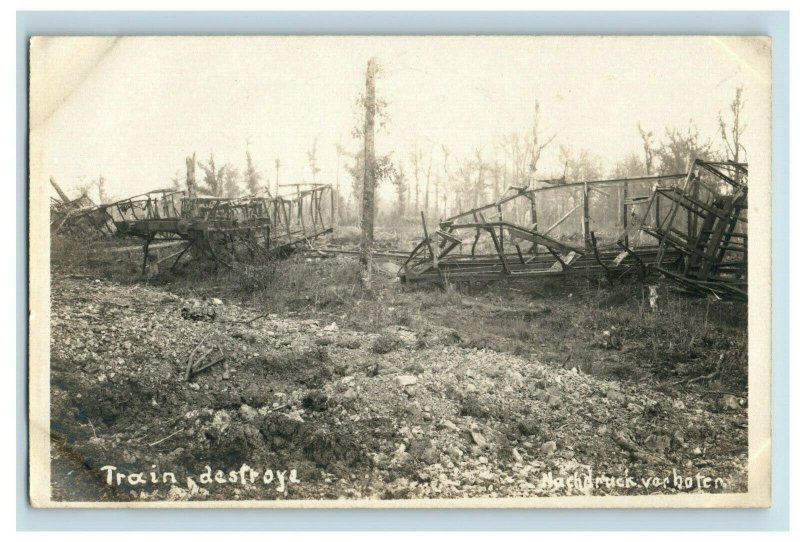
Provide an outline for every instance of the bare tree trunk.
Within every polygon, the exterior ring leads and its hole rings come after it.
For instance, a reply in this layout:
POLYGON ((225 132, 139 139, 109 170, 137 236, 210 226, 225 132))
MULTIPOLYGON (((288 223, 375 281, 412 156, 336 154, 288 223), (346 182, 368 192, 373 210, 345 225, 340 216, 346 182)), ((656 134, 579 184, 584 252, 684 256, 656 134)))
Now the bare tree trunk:
POLYGON ((419 165, 420 158, 418 150, 415 143, 415 145, 412 157, 413 161, 415 183, 414 188, 414 207, 415 215, 419 213, 420 210, 419 205, 420 181, 420 176, 419 165))
POLYGON ((190 198, 196 197, 196 180, 195 176, 196 160, 196 153, 189 157, 186 158, 186 165, 187 169, 186 180, 187 193, 190 198))
POLYGON ((429 162, 426 174, 425 186, 424 197, 424 205, 425 213, 429 213, 429 204, 430 182, 432 163, 433 155, 432 151, 429 155, 429 162))
POLYGON ((442 218, 440 211, 440 191, 441 179, 437 171, 435 183, 434 206, 435 216, 437 220, 442 218))
POLYGON ((374 81, 376 69, 376 58, 371 58, 367 63, 366 86, 364 142, 365 146, 363 187, 362 192, 362 198, 360 271, 361 285, 364 290, 371 290, 372 253, 373 247, 374 219, 375 162, 374 135, 374 117, 376 108, 375 101, 375 85, 374 81))
POLYGON ((64 203, 68 203, 70 200, 68 197, 58 184, 53 177, 50 177, 50 182, 64 203))
POLYGON ((275 191, 275 196, 277 196, 279 191, 280 183, 280 171, 281 163, 279 158, 276 158, 275 161, 276 176, 275 191))

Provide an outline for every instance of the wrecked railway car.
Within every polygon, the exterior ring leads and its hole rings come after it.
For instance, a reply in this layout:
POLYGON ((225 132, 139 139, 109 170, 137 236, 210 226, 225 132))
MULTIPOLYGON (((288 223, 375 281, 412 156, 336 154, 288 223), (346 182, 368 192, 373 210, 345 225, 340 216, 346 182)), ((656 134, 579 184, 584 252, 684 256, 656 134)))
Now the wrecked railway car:
POLYGON ((153 260, 150 255, 151 244, 160 241, 181 244, 182 248, 157 262, 173 258, 173 270, 186 255, 231 267, 234 261, 245 258, 256 259, 289 252, 296 246, 332 231, 334 211, 333 191, 331 185, 307 183, 281 186, 287 194, 262 197, 222 198, 190 195, 183 191, 156 190, 108 204, 80 208, 64 217, 59 226, 50 231, 82 236, 97 236, 120 235, 137 237, 143 241, 142 273, 146 272, 148 266, 153 260))
POLYGON ((540 187, 511 187, 496 201, 442 220, 431 233, 423 216, 423 239, 411 252, 397 274, 406 283, 510 279, 583 274, 605 275, 610 281, 635 269, 643 275, 655 271, 680 283, 689 292, 746 300, 747 242, 747 164, 694 160, 687 173, 634 178, 588 181, 540 187))

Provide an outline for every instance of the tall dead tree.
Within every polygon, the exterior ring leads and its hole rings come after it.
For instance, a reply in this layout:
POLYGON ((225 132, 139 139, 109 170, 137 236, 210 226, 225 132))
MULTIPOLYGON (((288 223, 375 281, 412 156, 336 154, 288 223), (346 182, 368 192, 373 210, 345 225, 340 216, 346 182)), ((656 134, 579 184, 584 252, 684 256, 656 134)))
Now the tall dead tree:
MULTIPOLYGON (((741 137, 746 128, 746 124, 742 123, 741 119, 741 115, 744 104, 742 97, 743 91, 743 87, 737 87, 734 99, 729 106, 731 114, 731 120, 727 121, 720 112, 718 116, 718 121, 722 139, 726 147, 725 150, 728 160, 735 162, 746 161, 746 150, 741 141, 741 137)), ((737 170, 735 174, 737 180, 739 180, 740 172, 737 170)))
POLYGON ((197 190, 195 174, 196 164, 196 152, 190 157, 186 156, 186 184, 188 196, 192 198, 196 196, 196 188, 197 190))
POLYGON ((414 215, 418 214, 420 209, 419 205, 420 183, 420 173, 422 156, 418 147, 417 143, 415 143, 412 152, 410 156, 412 164, 414 177, 414 215))
POLYGON ((372 58, 368 61, 366 76, 364 139, 364 171, 362 195, 360 264, 360 276, 362 289, 369 291, 372 285, 371 281, 374 222, 375 161, 374 132, 376 105, 375 89, 376 59, 372 58))
POLYGON ((337 162, 335 184, 336 203, 335 210, 335 218, 337 226, 342 216, 342 206, 340 183, 341 160, 343 156, 347 156, 347 152, 341 144, 337 142, 336 146, 337 162))
POLYGON ((487 168, 482 156, 482 149, 475 150, 475 168, 477 173, 477 177, 472 191, 473 203, 473 207, 477 207, 484 201, 485 183, 485 178, 484 173, 487 168))
MULTIPOLYGON (((450 154, 450 150, 442 143, 443 161, 442 165, 444 170, 445 180, 446 186, 451 186, 452 184, 450 173, 448 169, 448 162, 450 154)), ((443 210, 443 214, 447 215, 449 210, 448 207, 448 191, 446 188, 444 191, 442 204, 443 210)), ((438 200, 438 184, 437 186, 437 202, 438 200)))
POLYGON ((648 176, 653 174, 653 132, 644 130, 640 122, 638 126, 639 133, 642 140, 643 147, 645 158, 645 169, 648 176))
POLYGON ((424 205, 425 213, 428 214, 429 212, 429 201, 430 187, 431 173, 433 157, 433 152, 430 152, 428 156, 428 166, 426 172, 425 184, 424 199, 424 205))
POLYGON ((103 204, 111 203, 111 199, 110 199, 106 190, 106 181, 105 177, 101 174, 98 178, 96 182, 98 191, 98 198, 100 203, 103 204))
POLYGON ((317 149, 318 137, 315 137, 311 149, 307 153, 307 157, 312 176, 312 182, 316 183, 317 178, 317 174, 321 171, 318 166, 317 149))
POLYGON ((536 188, 534 179, 538 170, 538 166, 542 153, 546 147, 552 143, 557 134, 552 134, 549 136, 542 136, 540 132, 540 124, 541 120, 540 113, 540 106, 538 100, 535 100, 532 126, 531 131, 526 139, 526 145, 529 150, 529 160, 528 164, 529 174, 529 187, 536 188))
POLYGON ((405 219, 406 211, 408 181, 405 174, 404 168, 401 162, 390 179, 395 188, 397 195, 397 204, 396 215, 397 219, 401 221, 405 219))
POLYGON ((256 167, 248 148, 246 151, 246 168, 244 174, 245 184, 250 195, 256 195, 260 189, 260 183, 262 176, 256 167))

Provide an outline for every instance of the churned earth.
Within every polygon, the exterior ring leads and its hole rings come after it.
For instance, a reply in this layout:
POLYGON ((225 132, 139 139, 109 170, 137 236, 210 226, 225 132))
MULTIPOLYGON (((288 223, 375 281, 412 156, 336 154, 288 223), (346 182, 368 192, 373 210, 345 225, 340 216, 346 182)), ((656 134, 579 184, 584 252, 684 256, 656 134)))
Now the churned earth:
MULTIPOLYGON (((379 311, 403 313, 366 326, 343 309, 270 312, 261 305, 236 299, 178 295, 181 289, 140 283, 122 284, 99 278, 55 272, 51 283, 51 443, 53 499, 84 501, 142 501, 232 499, 391 499, 666 494, 678 492, 739 492, 747 489, 747 392, 715 389, 694 377, 675 384, 653 385, 652 372, 623 378, 591 373, 591 360, 646 359, 655 346, 654 334, 636 327, 636 314, 625 332, 594 318, 592 325, 558 320, 558 304, 549 299, 526 304, 524 314, 501 303, 479 316, 482 301, 467 297, 451 306, 425 305, 408 293, 419 314, 384 303, 379 311), (464 326, 484 317, 487 331, 510 314, 530 327, 519 340, 531 348, 501 348, 464 326), (213 348, 223 361, 185 379, 187 361, 213 348)), ((698 360, 664 358, 672 381, 686 372, 686 364, 714 364, 718 352, 701 342, 718 340, 711 331, 690 345, 698 360)))

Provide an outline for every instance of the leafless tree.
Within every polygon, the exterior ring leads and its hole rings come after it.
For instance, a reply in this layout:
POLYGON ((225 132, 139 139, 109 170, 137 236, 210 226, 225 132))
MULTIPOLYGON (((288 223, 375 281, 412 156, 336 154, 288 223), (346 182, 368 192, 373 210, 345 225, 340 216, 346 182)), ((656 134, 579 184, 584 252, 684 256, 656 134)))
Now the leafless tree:
POLYGON ((686 173, 693 159, 709 159, 713 158, 711 141, 702 139, 698 129, 694 123, 690 123, 684 131, 673 128, 666 128, 665 136, 654 150, 654 156, 659 160, 658 170, 660 174, 686 173))
POLYGON ((420 209, 419 205, 420 183, 420 177, 421 165, 423 158, 422 153, 417 144, 415 142, 410 157, 414 180, 414 216, 418 215, 420 209))
POLYGON ((245 185, 249 194, 254 195, 258 193, 261 185, 262 175, 258 170, 252 158, 251 154, 248 149, 246 152, 246 168, 244 174, 245 185))
MULTIPOLYGON (((453 185, 452 183, 450 172, 448 168, 450 154, 450 150, 443 144, 441 145, 443 156, 443 162, 442 164, 445 178, 445 182, 447 186, 453 185)), ((445 190, 443 196, 442 204, 444 214, 448 214, 448 190, 445 190)), ((439 188, 437 184, 437 193, 439 188)), ((438 200, 438 192, 437 194, 437 202, 438 200)))
POLYGON ((316 183, 317 175, 320 171, 320 169, 318 166, 317 151, 318 137, 314 137, 312 148, 307 152, 307 157, 312 176, 312 182, 316 183))
POLYGON ((428 156, 428 164, 426 170, 425 178, 424 201, 424 208, 426 215, 429 213, 430 205, 429 199, 430 191, 430 187, 431 175, 433 159, 433 153, 429 151, 428 156))
POLYGON ((653 175, 653 131, 646 131, 639 122, 638 129, 643 147, 645 159, 645 171, 646 175, 653 175))
POLYGON ((370 292, 372 285, 371 277, 372 269, 373 234, 375 207, 374 201, 375 183, 375 152, 374 139, 375 107, 375 81, 376 59, 372 58, 368 61, 366 76, 364 139, 364 169, 361 222, 360 275, 362 289, 370 292))
POLYGON ((725 145, 725 152, 728 159, 735 162, 746 161, 746 150, 741 141, 741 137, 746 129, 747 125, 742 122, 741 116, 745 102, 743 99, 743 87, 739 86, 736 90, 734 100, 729 104, 730 119, 726 121, 721 111, 718 116, 719 127, 722 139, 725 145))
POLYGON ((403 219, 406 215, 406 201, 408 186, 408 181, 402 163, 400 163, 395 172, 390 178, 393 185, 394 185, 397 196, 398 202, 397 201, 396 215, 398 219, 403 219))

